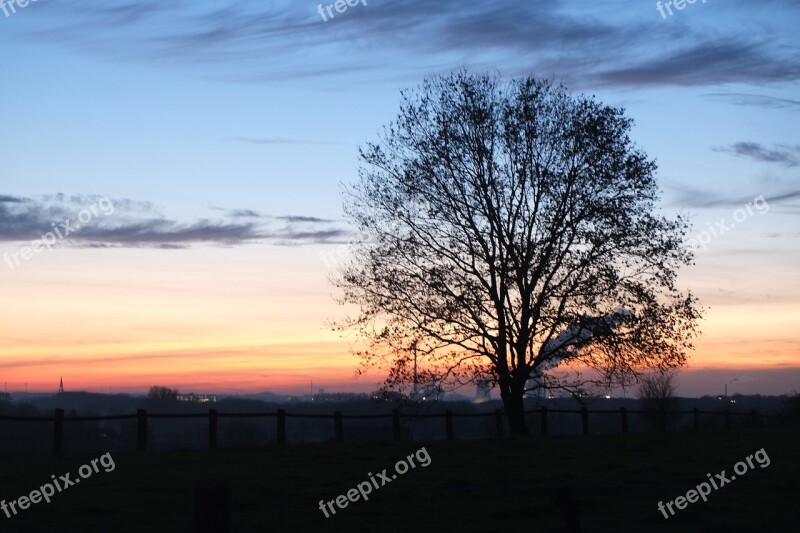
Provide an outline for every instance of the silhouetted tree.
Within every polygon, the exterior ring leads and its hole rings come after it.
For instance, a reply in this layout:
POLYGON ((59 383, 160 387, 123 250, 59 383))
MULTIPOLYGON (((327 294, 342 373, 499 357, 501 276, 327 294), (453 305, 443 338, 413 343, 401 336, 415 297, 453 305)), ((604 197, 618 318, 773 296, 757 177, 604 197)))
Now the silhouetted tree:
POLYGON ((179 393, 178 390, 169 388, 164 386, 152 386, 149 390, 148 399, 154 401, 158 402, 162 402, 177 401, 177 397, 179 393))
POLYGON ((792 391, 792 393, 787 396, 784 402, 785 409, 785 413, 788 417, 791 423, 795 425, 800 425, 800 392, 796 391, 792 391))
POLYGON ((10 393, 0 392, 0 414, 4 414, 10 410, 12 404, 11 399, 10 393))
POLYGON ((674 374, 670 372, 648 374, 639 378, 638 396, 644 418, 662 430, 666 429, 668 419, 677 408, 676 388, 674 382, 674 374))
POLYGON ((362 372, 373 366, 390 368, 386 387, 403 388, 413 382, 415 357, 419 383, 441 382, 456 385, 487 378, 497 385, 514 435, 528 434, 523 412, 525 393, 541 386, 544 372, 559 366, 559 373, 548 372, 546 387, 575 391, 618 383, 630 384, 644 368, 683 366, 699 316, 694 297, 675 288, 677 268, 692 261, 691 252, 682 242, 689 228, 684 218, 668 219, 657 212, 659 193, 654 177, 656 165, 629 140, 631 121, 622 111, 532 77, 503 83, 498 78, 461 72, 426 80, 416 91, 404 91, 398 118, 384 129, 379 141, 360 149, 360 183, 344 191, 345 213, 361 232, 332 282, 342 290, 341 303, 358 305, 361 313, 335 325, 358 330, 370 343, 362 352, 362 372))

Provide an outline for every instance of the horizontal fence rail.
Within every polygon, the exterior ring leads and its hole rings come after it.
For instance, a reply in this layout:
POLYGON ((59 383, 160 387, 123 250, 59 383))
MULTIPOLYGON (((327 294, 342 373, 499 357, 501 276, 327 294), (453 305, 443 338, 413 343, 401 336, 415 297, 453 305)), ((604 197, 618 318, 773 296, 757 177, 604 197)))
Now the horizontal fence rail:
MULTIPOLYGON (((66 423, 129 420, 136 420, 135 442, 137 451, 146 451, 148 439, 148 421, 162 419, 206 419, 208 424, 208 449, 217 448, 219 419, 248 418, 276 418, 276 444, 287 443, 286 433, 287 419, 325 419, 333 421, 333 433, 335 442, 344 442, 346 433, 345 420, 363 420, 386 419, 391 421, 393 441, 403 441, 401 419, 421 419, 444 418, 445 439, 451 441, 455 439, 455 418, 495 417, 495 437, 503 438, 506 413, 500 409, 484 413, 456 413, 448 409, 441 413, 404 413, 397 409, 385 414, 347 415, 335 410, 332 414, 312 414, 290 413, 283 409, 272 412, 240 413, 221 413, 212 408, 206 413, 166 414, 150 413, 141 408, 134 414, 103 416, 74 416, 66 417, 64 409, 56 408, 52 417, 42 416, 14 416, 0 415, 0 421, 53 423, 53 454, 58 455, 62 453, 64 440, 64 427, 66 423)), ((582 435, 589 435, 590 415, 619 415, 621 434, 629 433, 629 414, 649 416, 658 430, 667 430, 668 418, 678 415, 692 415, 692 428, 698 429, 702 427, 701 416, 723 417, 725 429, 731 429, 733 417, 746 417, 751 426, 760 427, 765 420, 772 419, 779 425, 784 425, 781 415, 762 414, 755 411, 745 412, 732 412, 729 408, 722 411, 701 411, 695 408, 687 411, 662 411, 630 410, 624 407, 617 410, 553 409, 544 406, 538 409, 524 411, 524 415, 539 414, 539 436, 546 436, 550 433, 548 425, 553 415, 580 415, 582 435)))

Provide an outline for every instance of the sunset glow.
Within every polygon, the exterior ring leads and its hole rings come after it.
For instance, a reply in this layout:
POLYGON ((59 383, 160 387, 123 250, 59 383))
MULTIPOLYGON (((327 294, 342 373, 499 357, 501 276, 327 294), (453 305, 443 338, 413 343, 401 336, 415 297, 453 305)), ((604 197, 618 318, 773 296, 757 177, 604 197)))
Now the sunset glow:
POLYGON ((506 8, 449 6, 462 14, 456 25, 444 4, 403 13, 400 29, 394 26, 403 8, 375 2, 323 22, 312 3, 280 2, 260 15, 269 39, 241 19, 267 7, 220 7, 204 1, 123 17, 101 2, 90 1, 80 10, 55 2, 40 2, 0 20, 4 55, 0 161, 0 380, 8 391, 54 391, 62 377, 68 390, 143 392, 156 383, 185 391, 230 393, 374 390, 386 376, 374 372, 356 380, 355 337, 344 338, 329 325, 354 310, 339 306, 328 280, 352 231, 343 221, 340 187, 357 181, 356 150, 395 117, 402 88, 417 85, 425 75, 464 66, 509 76, 527 74, 548 77, 624 110, 634 120, 633 139, 657 164, 664 214, 689 214, 701 243, 695 265, 679 273, 680 287, 694 291, 707 311, 680 385, 685 395, 714 394, 722 380, 742 379, 750 393, 781 394, 800 387, 800 254, 797 127, 798 103, 794 6, 741 4, 736 10, 710 3, 662 18, 655 9, 626 3, 609 10, 589 1, 520 10, 519 21, 508 19, 506 8), (101 197, 113 202, 114 213, 97 212, 50 249, 24 250, 101 197), (768 210, 742 210, 760 196, 768 210), (727 52, 725 34, 744 40, 727 52), (709 28, 721 32, 718 41, 708 41, 709 28))

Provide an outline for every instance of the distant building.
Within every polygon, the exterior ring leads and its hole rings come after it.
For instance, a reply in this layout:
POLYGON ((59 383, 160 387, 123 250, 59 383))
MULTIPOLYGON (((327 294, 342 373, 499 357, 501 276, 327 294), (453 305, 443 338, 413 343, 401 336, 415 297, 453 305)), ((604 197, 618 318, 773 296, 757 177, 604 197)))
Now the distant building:
POLYGON ((212 394, 201 394, 189 393, 187 394, 177 394, 177 400, 180 401, 198 403, 217 403, 217 396, 212 394))

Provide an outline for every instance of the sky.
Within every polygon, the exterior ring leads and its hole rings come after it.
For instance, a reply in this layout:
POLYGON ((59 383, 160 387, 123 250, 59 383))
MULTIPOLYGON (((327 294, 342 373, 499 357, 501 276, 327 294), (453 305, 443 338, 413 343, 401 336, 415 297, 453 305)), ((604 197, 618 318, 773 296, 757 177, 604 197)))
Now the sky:
POLYGON ((509 77, 534 75, 624 109, 635 122, 631 137, 657 164, 663 214, 691 216, 697 264, 680 271, 680 286, 697 294, 706 311, 699 340, 680 376, 678 393, 688 396, 722 393, 782 394, 800 388, 800 140, 800 5, 794 0, 709 0, 675 6, 642 1, 362 0, 338 13, 334 4, 299 1, 205 1, 41 0, 22 6, 5 1, 0 8, 0 310, 0 383, 10 391, 55 391, 62 376, 67 390, 141 392, 156 384, 197 392, 243 393, 267 390, 296 394, 316 389, 370 391, 384 378, 376 373, 356 379, 355 338, 331 331, 331 322, 353 311, 338 305, 328 277, 345 253, 352 230, 342 218, 341 187, 357 180, 357 148, 372 140, 398 113, 401 89, 416 87, 425 77, 464 68, 509 77))

